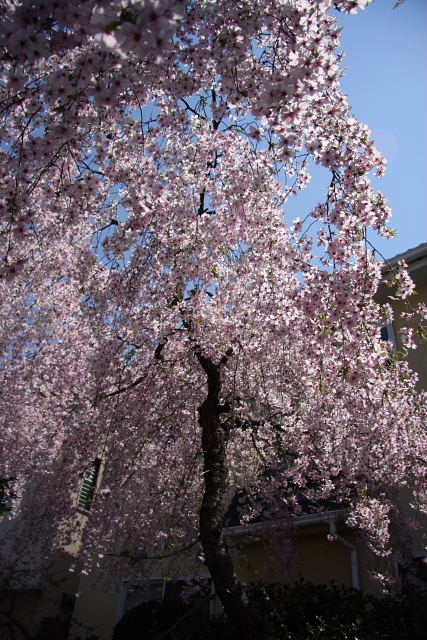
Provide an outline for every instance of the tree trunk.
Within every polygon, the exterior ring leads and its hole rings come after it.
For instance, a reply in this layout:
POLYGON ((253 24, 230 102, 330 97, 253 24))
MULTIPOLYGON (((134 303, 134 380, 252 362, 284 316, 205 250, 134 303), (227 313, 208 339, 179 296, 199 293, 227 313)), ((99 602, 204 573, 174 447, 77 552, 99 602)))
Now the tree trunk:
POLYGON ((238 639, 243 640, 262 640, 266 637, 262 618, 248 601, 242 585, 235 574, 232 561, 223 540, 223 518, 226 505, 228 484, 226 454, 227 433, 220 419, 221 412, 220 401, 221 379, 221 368, 228 358, 223 358, 220 364, 215 365, 212 360, 197 353, 198 359, 207 376, 208 394, 199 408, 199 421, 202 431, 202 443, 204 462, 204 477, 205 485, 199 519, 200 527, 200 538, 207 566, 212 577, 216 592, 238 639))

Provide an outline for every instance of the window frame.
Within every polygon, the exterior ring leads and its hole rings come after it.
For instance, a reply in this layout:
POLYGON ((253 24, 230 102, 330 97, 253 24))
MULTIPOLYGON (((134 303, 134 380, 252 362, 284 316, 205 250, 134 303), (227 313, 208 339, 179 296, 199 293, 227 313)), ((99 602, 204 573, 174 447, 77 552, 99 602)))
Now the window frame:
POLYGON ((77 507, 79 511, 88 514, 91 510, 96 489, 99 481, 101 465, 101 459, 97 457, 92 461, 90 470, 84 475, 81 483, 77 501, 77 507))
MULTIPOLYGON (((126 599, 129 592, 130 585, 137 586, 141 586, 145 583, 152 582, 162 582, 162 594, 161 601, 165 601, 167 583, 176 582, 188 582, 195 577, 185 576, 176 576, 174 579, 162 576, 155 576, 143 578, 139 580, 124 580, 122 584, 116 614, 115 624, 117 624, 121 619, 132 607, 126 609, 126 599)), ((213 616, 215 612, 215 597, 214 599, 215 591, 213 581, 210 575, 199 576, 199 580, 207 580, 210 584, 210 594, 211 598, 209 604, 209 615, 213 616)), ((150 602, 150 600, 140 602, 146 602, 150 602)))

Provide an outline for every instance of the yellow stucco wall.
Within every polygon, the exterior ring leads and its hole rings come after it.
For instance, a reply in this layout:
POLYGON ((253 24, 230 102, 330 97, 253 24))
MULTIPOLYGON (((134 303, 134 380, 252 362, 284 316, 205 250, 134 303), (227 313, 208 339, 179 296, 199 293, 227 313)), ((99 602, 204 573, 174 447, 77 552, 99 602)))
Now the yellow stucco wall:
POLYGON ((78 596, 74 610, 74 614, 69 636, 69 640, 73 640, 77 638, 84 638, 92 634, 98 637, 102 640, 110 640, 116 620, 120 597, 120 589, 104 589, 102 585, 97 582, 99 576, 93 576, 81 577, 79 585, 78 596))
POLYGON ((291 583, 302 577, 315 583, 326 583, 332 579, 338 584, 343 584, 351 586, 351 573, 350 550, 341 543, 327 541, 327 535, 329 531, 327 525, 306 527, 298 532, 291 532, 287 538, 284 534, 281 540, 276 534, 273 542, 268 535, 257 541, 251 541, 242 536, 239 541, 232 540, 239 547, 231 552, 240 577, 246 581, 280 582, 291 583))
MULTIPOLYGON (((408 311, 408 304, 414 308, 420 301, 427 305, 427 285, 417 287, 416 292, 409 298, 407 302, 399 300, 391 301, 395 317, 393 323, 398 350, 402 350, 402 345, 399 334, 400 329, 405 326, 413 326, 416 331, 417 325, 401 318, 403 313, 408 311)), ((417 349, 410 349, 406 358, 413 371, 417 372, 419 378, 419 382, 418 386, 419 390, 427 390, 427 340, 419 343, 417 349)))

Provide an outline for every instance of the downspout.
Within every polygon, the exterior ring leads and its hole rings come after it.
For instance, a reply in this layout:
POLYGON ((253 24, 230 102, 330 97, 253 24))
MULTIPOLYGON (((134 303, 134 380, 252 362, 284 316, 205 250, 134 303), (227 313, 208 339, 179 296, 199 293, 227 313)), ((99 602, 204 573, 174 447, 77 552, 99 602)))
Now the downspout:
POLYGON ((337 534, 336 521, 334 520, 329 521, 330 533, 334 538, 335 540, 341 542, 345 546, 351 550, 351 561, 352 583, 352 587, 355 589, 360 590, 359 570, 358 555, 356 546, 351 543, 347 540, 341 536, 337 534))

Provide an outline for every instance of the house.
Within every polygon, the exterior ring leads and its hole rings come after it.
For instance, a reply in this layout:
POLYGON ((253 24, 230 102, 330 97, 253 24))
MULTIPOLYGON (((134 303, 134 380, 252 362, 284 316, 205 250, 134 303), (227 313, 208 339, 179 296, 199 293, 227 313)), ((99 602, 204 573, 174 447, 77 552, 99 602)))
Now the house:
MULTIPOLYGON (((243 525, 235 523, 226 530, 229 540, 238 546, 242 577, 246 580, 283 580, 283 574, 290 583, 301 576, 315 583, 326 583, 330 580, 376 595, 380 593, 380 585, 369 576, 376 567, 399 576, 399 569, 395 560, 389 567, 369 553, 364 543, 354 531, 345 526, 345 509, 332 505, 322 513, 303 513, 287 532, 287 539, 292 547, 292 552, 286 555, 286 551, 275 551, 271 544, 272 523, 259 522, 243 525)), ((397 288, 389 286, 391 274, 401 260, 405 261, 415 286, 415 292, 410 298, 411 306, 420 302, 427 303, 427 242, 387 260, 382 269, 383 279, 376 296, 380 305, 391 301, 394 314, 393 323, 384 325, 381 332, 383 339, 392 341, 396 352, 404 351, 400 336, 401 327, 408 325, 408 321, 403 319, 403 313, 409 309, 404 301, 390 298, 397 288)), ((413 537, 412 556, 420 577, 427 585, 427 565, 422 562, 427 556, 422 536, 427 530, 427 517, 417 516, 420 524, 413 537)), ((418 372, 418 390, 427 390, 427 340, 419 344, 417 349, 409 350, 406 356, 413 371, 418 372)), ((404 512, 409 518, 414 516, 409 507, 410 497, 402 492, 401 497, 404 512)), ((281 524, 275 523, 275 532, 281 524)))
MULTIPOLYGON (((397 267, 399 261, 404 260, 407 264, 408 270, 415 285, 415 293, 409 300, 415 304, 422 302, 427 303, 427 243, 423 243, 418 246, 392 258, 385 263, 382 270, 383 276, 383 282, 377 293, 377 301, 383 304, 389 301, 389 296, 394 292, 386 284, 389 279, 391 271, 397 267)), ((410 350, 407 355, 407 359, 413 371, 417 372, 419 377, 418 388, 425 390, 427 389, 427 341, 421 341, 416 350, 410 350)), ((392 330, 386 337, 395 341, 396 347, 399 352, 402 348, 402 344, 399 336, 400 329, 406 324, 402 318, 402 313, 406 311, 406 306, 404 301, 400 300, 391 300, 394 313, 394 318, 392 330)))
MULTIPOLYGON (((331 581, 378 595, 380 587, 370 576, 371 570, 384 568, 381 560, 374 559, 357 533, 345 525, 345 505, 331 504, 320 513, 303 508, 300 516, 289 527, 289 522, 259 520, 242 524, 232 508, 224 530, 240 577, 246 581, 281 581, 292 582, 302 576, 315 583, 326 583, 331 581)), ((35 627, 42 617, 51 617, 58 625, 57 640, 88 638, 92 635, 103 640, 110 640, 114 626, 124 613, 141 602, 153 599, 172 599, 178 596, 182 583, 189 575, 183 563, 182 573, 171 581, 168 560, 160 561, 150 569, 150 578, 126 580, 112 589, 105 589, 101 565, 99 576, 70 577, 67 571, 70 556, 65 556, 55 564, 55 573, 49 585, 34 585, 34 589, 21 595, 16 610, 18 615, 33 621, 35 627), (21 612, 26 598, 28 603, 31 596, 33 618, 21 612)), ((416 295, 411 296, 411 301, 427 303, 427 242, 387 261, 382 270, 384 278, 377 294, 377 300, 384 305, 394 291, 387 284, 392 270, 400 260, 405 260, 416 287, 416 295)), ((392 299, 395 320, 382 328, 382 338, 392 341, 397 351, 402 350, 399 331, 403 325, 402 314, 407 309, 402 301, 392 299)), ((419 389, 427 389, 427 341, 407 355, 412 369, 419 374, 419 389)), ((84 481, 79 500, 82 526, 90 508, 91 492, 98 481, 99 461, 84 481)), ((420 528, 413 540, 412 555, 420 577, 427 582, 426 567, 421 561, 427 556, 420 536, 427 528, 427 519, 420 518, 420 528)), ((207 591, 212 589, 209 576, 207 572, 198 576, 207 591)), ((219 602, 211 600, 208 605, 212 614, 220 610, 219 602)), ((389 561, 387 570, 399 574, 399 565, 389 561)), ((408 503, 410 498, 402 493, 402 504, 408 503)))

